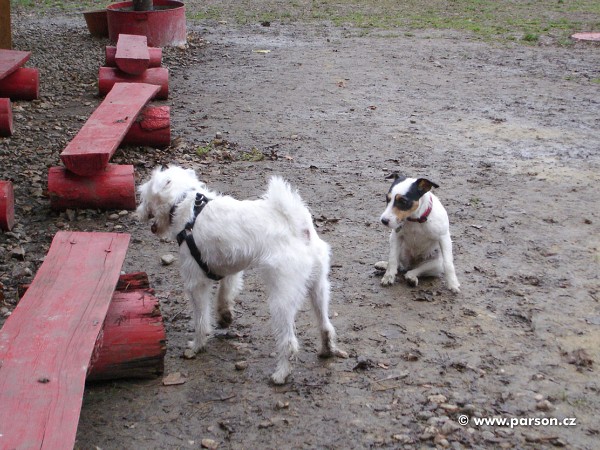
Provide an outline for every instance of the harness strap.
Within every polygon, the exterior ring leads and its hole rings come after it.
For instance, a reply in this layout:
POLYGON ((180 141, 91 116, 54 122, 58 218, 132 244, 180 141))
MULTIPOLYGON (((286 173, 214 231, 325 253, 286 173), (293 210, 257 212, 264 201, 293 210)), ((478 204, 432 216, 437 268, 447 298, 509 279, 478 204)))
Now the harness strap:
POLYGON ((184 241, 186 243, 192 256, 200 267, 210 279, 217 281, 221 280, 223 277, 211 271, 206 262, 202 258, 201 254, 193 238, 192 230, 197 217, 209 201, 210 200, 200 193, 196 193, 196 195, 193 212, 193 218, 187 222, 183 230, 177 234, 177 242, 180 247, 184 241))

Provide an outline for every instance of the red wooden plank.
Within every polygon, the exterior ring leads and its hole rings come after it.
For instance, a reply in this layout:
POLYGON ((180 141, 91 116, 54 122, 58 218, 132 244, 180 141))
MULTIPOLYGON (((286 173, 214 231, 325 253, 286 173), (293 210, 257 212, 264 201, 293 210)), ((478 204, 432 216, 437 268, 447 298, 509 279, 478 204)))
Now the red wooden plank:
POLYGON ((78 175, 87 176, 97 173, 107 166, 110 158, 114 153, 146 103, 156 95, 160 87, 152 84, 138 83, 116 83, 104 100, 93 113, 76 136, 67 146, 60 155, 63 162, 68 169, 78 175))
POLYGON ((73 448, 81 407, 86 375, 92 353, 108 309, 119 275, 130 238, 128 234, 71 232, 56 233, 46 257, 28 290, 0 331, 0 437, 0 449, 28 448, 59 449, 73 448))
MULTIPOLYGON (((149 68, 160 67, 162 63, 162 48, 158 47, 148 47, 149 57, 149 68)), ((115 60, 117 48, 114 46, 105 46, 105 66, 112 67, 116 67, 116 62, 115 60)))
POLYGON ((30 57, 30 52, 25 51, 9 50, 0 49, 0 80, 1 80, 16 70, 24 64, 30 57))
POLYGON ((115 60, 116 65, 119 69, 128 74, 135 75, 141 74, 149 67, 150 59, 146 36, 124 34, 120 34, 118 38, 115 60))

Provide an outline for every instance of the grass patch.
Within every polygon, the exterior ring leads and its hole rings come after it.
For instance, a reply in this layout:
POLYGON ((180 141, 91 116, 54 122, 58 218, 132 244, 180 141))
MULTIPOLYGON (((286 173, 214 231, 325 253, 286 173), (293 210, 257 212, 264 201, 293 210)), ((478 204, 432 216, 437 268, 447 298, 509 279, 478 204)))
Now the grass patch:
MULTIPOLYGON (((575 32, 596 30, 600 28, 600 0, 431 0, 272 0, 185 0, 187 19, 201 21, 223 21, 240 24, 254 24, 264 22, 329 22, 335 26, 359 28, 366 30, 380 30, 399 29, 404 33, 411 33, 417 30, 452 30, 471 33, 484 40, 513 40, 531 44, 537 42, 542 36, 550 36, 560 43, 568 43, 568 37, 575 32)), ((82 11, 104 7, 112 2, 95 2, 91 0, 76 1, 72 0, 11 0, 15 8, 36 9, 42 13, 48 9, 70 10, 78 9, 82 11)))

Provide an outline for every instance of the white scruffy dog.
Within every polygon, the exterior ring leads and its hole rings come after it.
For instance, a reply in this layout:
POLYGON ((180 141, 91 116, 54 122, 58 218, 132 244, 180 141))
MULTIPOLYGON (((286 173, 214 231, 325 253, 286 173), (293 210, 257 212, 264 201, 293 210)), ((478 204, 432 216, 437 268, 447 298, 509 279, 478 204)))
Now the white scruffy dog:
POLYGON ((270 179, 268 189, 261 199, 240 201, 211 191, 196 176, 194 170, 175 167, 155 169, 149 181, 139 187, 141 203, 136 211, 140 218, 151 222, 151 231, 159 236, 176 238, 179 234, 181 270, 186 293, 192 302, 195 336, 188 349, 194 354, 203 349, 212 331, 212 307, 211 288, 215 280, 222 276, 218 290, 216 311, 219 325, 225 327, 231 324, 234 300, 243 287, 243 270, 255 266, 261 271, 266 286, 273 328, 276 338, 278 356, 276 369, 271 378, 275 384, 283 384, 291 371, 290 359, 298 352, 298 341, 295 334, 295 317, 305 297, 309 296, 318 321, 322 342, 320 356, 348 357, 347 353, 337 348, 335 340, 335 330, 328 317, 330 286, 328 281, 330 248, 317 234, 310 214, 299 195, 287 182, 276 176, 270 179), (200 267, 189 249, 196 245, 205 269, 200 267))
POLYGON ((424 178, 415 179, 393 174, 394 180, 386 196, 387 205, 380 219, 383 224, 392 229, 389 240, 390 244, 389 259, 387 263, 383 261, 376 264, 377 268, 386 270, 381 282, 383 286, 392 285, 399 270, 406 270, 404 277, 409 284, 417 286, 419 276, 438 276, 445 274, 447 287, 454 293, 460 292, 460 286, 454 269, 452 246, 447 212, 437 197, 430 190, 438 185, 424 178))

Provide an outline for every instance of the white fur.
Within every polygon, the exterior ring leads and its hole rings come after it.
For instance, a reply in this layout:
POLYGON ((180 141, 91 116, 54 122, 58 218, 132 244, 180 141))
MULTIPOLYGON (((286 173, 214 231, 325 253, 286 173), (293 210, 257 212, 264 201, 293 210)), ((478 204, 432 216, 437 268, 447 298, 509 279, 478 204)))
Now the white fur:
POLYGON ((414 286, 418 285, 418 276, 440 276, 445 273, 447 287, 454 293, 460 292, 460 285, 456 275, 453 261, 452 244, 449 228, 449 222, 447 212, 437 197, 432 192, 427 192, 419 199, 417 208, 405 217, 394 208, 393 198, 398 194, 405 195, 416 179, 408 178, 392 187, 390 194, 391 199, 381 217, 381 222, 392 229, 389 239, 390 245, 389 258, 386 266, 385 262, 378 263, 377 267, 386 267, 386 271, 380 283, 384 286, 392 285, 399 270, 406 270, 404 277, 408 283, 414 286), (406 217, 417 218, 422 216, 428 207, 432 200, 432 209, 425 223, 407 221, 406 217))
MULTIPOLYGON (((332 356, 347 357, 347 353, 337 348, 335 341, 335 330, 328 317, 330 289, 328 279, 330 250, 329 245, 319 238, 313 225, 311 215, 297 192, 282 179, 275 176, 270 179, 267 191, 261 199, 240 201, 208 190, 191 169, 171 167, 166 169, 155 169, 150 180, 139 188, 141 200, 137 212, 140 219, 152 221, 152 229, 158 236, 175 238, 193 216, 193 207, 196 191, 211 199, 196 220, 193 229, 194 240, 210 270, 224 277, 219 283, 216 309, 219 324, 226 327, 231 323, 234 300, 243 287, 243 270, 253 267, 260 269, 265 283, 278 356, 276 369, 271 378, 274 383, 283 384, 291 371, 290 360, 299 350, 294 324, 296 314, 307 294, 311 300, 321 334, 322 344, 320 356, 332 356), (170 224, 169 214, 174 204, 177 204, 170 224)), ((194 354, 203 349, 212 331, 211 288, 214 282, 208 278, 190 254, 187 244, 180 245, 181 272, 185 289, 194 310, 195 338, 189 345, 194 354)))

